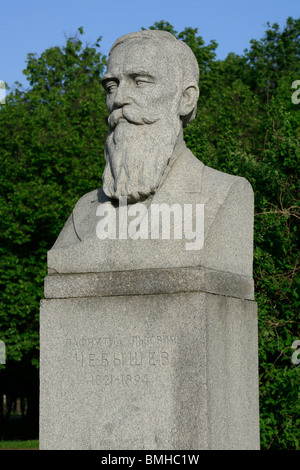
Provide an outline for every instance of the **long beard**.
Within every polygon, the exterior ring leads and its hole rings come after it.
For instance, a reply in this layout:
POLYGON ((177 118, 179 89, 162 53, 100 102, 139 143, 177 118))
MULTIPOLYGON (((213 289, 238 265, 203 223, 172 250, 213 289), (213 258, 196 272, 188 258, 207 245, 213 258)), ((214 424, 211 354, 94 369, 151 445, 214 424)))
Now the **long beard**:
POLYGON ((114 111, 109 118, 110 129, 105 148, 105 156, 106 164, 103 176, 103 190, 108 197, 118 199, 122 196, 126 196, 129 203, 141 201, 154 194, 158 187, 173 152, 180 129, 180 122, 178 116, 168 117, 157 119, 153 116, 141 117, 130 107, 114 111))

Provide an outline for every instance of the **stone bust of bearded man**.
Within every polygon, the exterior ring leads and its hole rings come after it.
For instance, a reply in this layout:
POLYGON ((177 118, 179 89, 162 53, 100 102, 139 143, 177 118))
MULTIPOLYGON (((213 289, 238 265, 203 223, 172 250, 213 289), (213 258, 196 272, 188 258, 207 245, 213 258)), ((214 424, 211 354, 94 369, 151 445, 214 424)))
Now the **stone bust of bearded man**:
POLYGON ((109 131, 105 148, 105 167, 102 187, 85 195, 79 200, 53 247, 48 253, 48 273, 74 273, 191 266, 202 266, 208 269, 229 272, 248 277, 252 277, 253 239, 253 192, 249 183, 243 178, 226 174, 206 166, 187 149, 183 137, 183 129, 195 118, 198 96, 199 67, 194 54, 186 44, 165 31, 146 30, 121 36, 113 45, 110 51, 106 72, 101 79, 107 95, 106 100, 109 116, 109 131), (156 204, 180 205, 191 204, 204 205, 204 243, 200 250, 186 250, 184 240, 174 239, 122 239, 114 238, 100 239, 96 236, 99 210, 113 208, 120 213, 119 201, 123 198, 133 208, 141 203, 150 208, 156 204))
POLYGON ((195 116, 199 91, 198 87, 199 75, 198 63, 190 48, 184 42, 176 40, 170 33, 159 31, 142 31, 125 35, 115 42, 111 49, 107 71, 101 80, 107 92, 107 106, 110 113, 109 120, 110 131, 106 144, 106 166, 103 176, 103 189, 107 196, 117 199, 121 196, 126 196, 131 203, 143 200, 154 194, 160 184, 167 166, 182 141, 182 130, 195 116))

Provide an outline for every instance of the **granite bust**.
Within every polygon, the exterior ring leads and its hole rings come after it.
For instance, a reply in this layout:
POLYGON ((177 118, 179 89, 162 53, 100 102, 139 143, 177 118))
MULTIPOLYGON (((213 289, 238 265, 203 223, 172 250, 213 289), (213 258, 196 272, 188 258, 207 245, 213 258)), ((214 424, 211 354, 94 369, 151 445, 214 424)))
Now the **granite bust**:
MULTIPOLYGON (((52 249, 48 253, 48 273, 73 273, 195 266, 202 266, 209 269, 229 272, 248 277, 252 277, 253 217, 253 192, 249 183, 243 178, 223 173, 206 166, 190 152, 183 139, 183 129, 195 118, 199 91, 199 70, 195 56, 188 46, 168 32, 143 30, 120 37, 111 48, 106 72, 101 79, 107 95, 106 101, 109 114, 109 129, 105 149, 105 169, 103 175, 102 187, 85 195, 78 201, 52 249), (186 239, 174 236, 175 218, 170 217, 169 224, 171 238, 114 236, 105 238, 98 235, 99 222, 110 209, 115 209, 117 229, 121 223, 122 204, 125 200, 129 214, 137 214, 142 204, 148 210, 162 204, 170 208, 198 205, 203 207, 203 242, 200 249, 186 249, 186 239)), ((191 226, 195 226, 195 214, 192 209, 189 216, 191 226)), ((139 224, 143 220, 140 210, 139 224)), ((147 223, 146 230, 151 227, 147 223)))
POLYGON ((93 190, 79 199, 48 256, 48 274, 44 282, 44 298, 41 302, 40 322, 40 449, 59 450, 148 450, 259 449, 259 439, 257 307, 255 302, 252 276, 253 194, 250 184, 243 178, 223 173, 204 165, 184 144, 183 129, 195 116, 198 97, 199 71, 197 61, 188 46, 166 31, 142 31, 122 36, 112 46, 103 83, 107 96, 109 128, 105 149, 106 164, 101 188, 93 190))

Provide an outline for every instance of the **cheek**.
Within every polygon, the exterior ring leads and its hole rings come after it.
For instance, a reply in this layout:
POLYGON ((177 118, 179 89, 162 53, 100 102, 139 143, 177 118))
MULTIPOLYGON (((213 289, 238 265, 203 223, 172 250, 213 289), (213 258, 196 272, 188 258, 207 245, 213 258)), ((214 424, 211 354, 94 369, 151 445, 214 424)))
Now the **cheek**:
POLYGON ((152 94, 148 98, 148 104, 152 107, 158 108, 164 110, 168 113, 177 110, 178 107, 179 109, 181 94, 178 88, 173 85, 172 86, 154 90, 152 94))

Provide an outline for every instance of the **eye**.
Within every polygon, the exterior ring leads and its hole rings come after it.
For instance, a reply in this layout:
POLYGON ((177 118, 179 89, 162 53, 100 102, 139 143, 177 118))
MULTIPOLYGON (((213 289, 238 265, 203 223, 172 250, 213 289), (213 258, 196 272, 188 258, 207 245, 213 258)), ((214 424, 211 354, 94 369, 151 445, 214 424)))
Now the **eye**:
POLYGON ((105 84, 105 88, 106 92, 110 94, 114 92, 117 89, 118 85, 116 82, 109 82, 105 84))
POLYGON ((140 77, 135 77, 134 81, 135 81, 136 86, 140 88, 143 87, 154 84, 153 79, 150 78, 152 77, 142 76, 140 77))
POLYGON ((135 82, 137 86, 141 86, 144 82, 145 83, 147 82, 145 80, 137 79, 136 78, 135 82))

